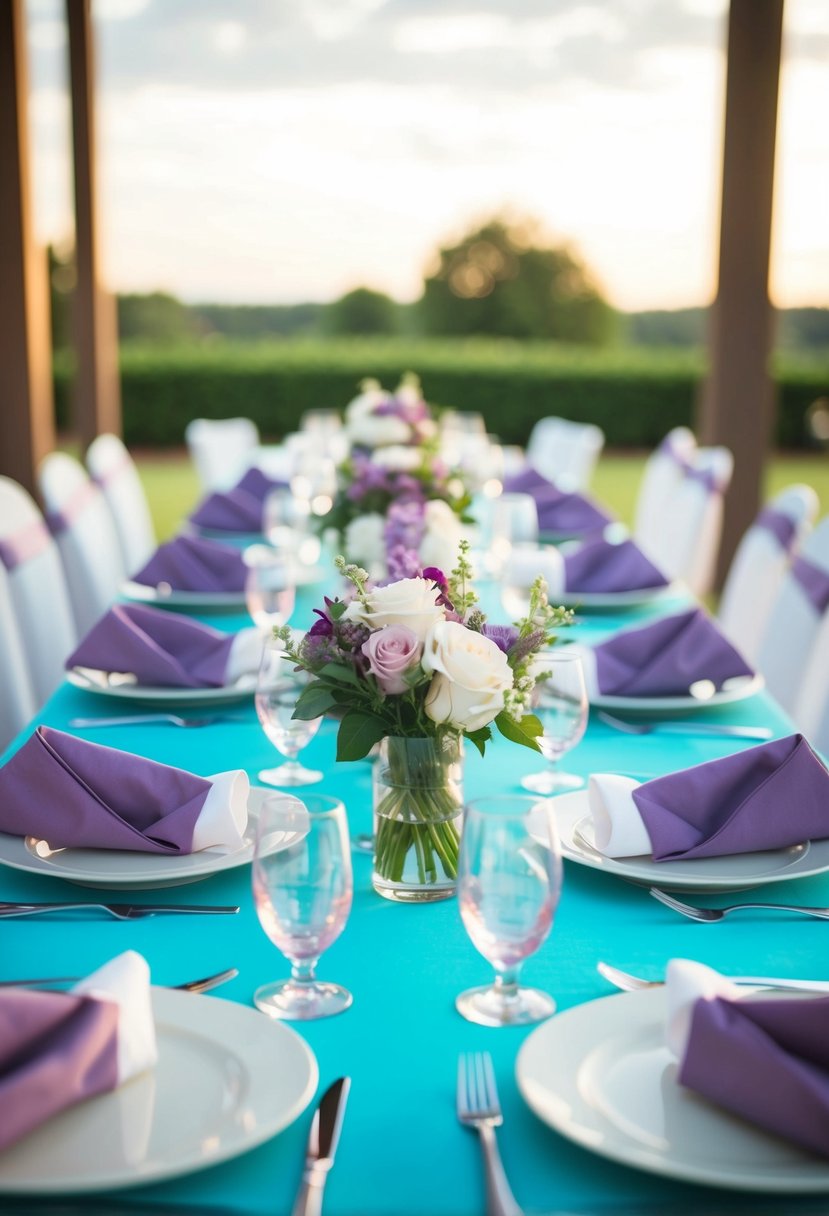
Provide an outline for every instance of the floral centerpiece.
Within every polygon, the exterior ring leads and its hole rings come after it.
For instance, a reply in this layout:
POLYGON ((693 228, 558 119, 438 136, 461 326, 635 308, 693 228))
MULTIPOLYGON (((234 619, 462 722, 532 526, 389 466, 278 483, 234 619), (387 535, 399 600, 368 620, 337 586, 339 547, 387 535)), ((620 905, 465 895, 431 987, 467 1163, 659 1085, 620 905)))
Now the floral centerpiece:
POLYGON ((305 719, 334 711, 340 718, 337 745, 338 761, 359 760, 380 743, 382 753, 375 767, 375 890, 391 899, 442 899, 453 892, 456 881, 462 805, 461 776, 462 740, 469 740, 483 755, 494 728, 509 740, 537 750, 541 724, 530 711, 534 684, 533 655, 554 643, 553 629, 570 621, 570 612, 549 605, 544 581, 540 576, 532 586, 527 616, 511 625, 489 625, 472 588, 467 543, 462 541, 457 565, 447 579, 439 569, 427 568, 383 586, 372 585, 365 570, 337 557, 337 568, 354 586, 351 600, 325 599, 325 607, 314 611, 319 619, 297 644, 288 627, 276 630, 289 660, 316 677, 300 694, 294 716, 305 719))

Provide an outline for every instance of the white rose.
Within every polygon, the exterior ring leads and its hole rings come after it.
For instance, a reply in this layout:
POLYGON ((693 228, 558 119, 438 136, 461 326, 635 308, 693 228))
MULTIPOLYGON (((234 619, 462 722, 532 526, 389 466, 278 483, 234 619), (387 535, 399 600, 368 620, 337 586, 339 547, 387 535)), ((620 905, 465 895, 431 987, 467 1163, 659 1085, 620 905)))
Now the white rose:
POLYGON ((369 381, 364 383, 362 392, 349 403, 345 410, 345 417, 347 422, 355 421, 360 418, 371 415, 378 406, 390 400, 390 394, 381 388, 377 381, 369 381))
POLYGON ((405 625, 415 633, 419 641, 423 642, 431 627, 445 618, 445 609, 436 603, 437 592, 433 583, 429 580, 421 578, 401 579, 386 586, 374 588, 369 592, 367 606, 357 600, 352 602, 343 615, 343 619, 358 621, 373 630, 388 625, 405 625))
POLYGON ((489 724, 504 707, 504 693, 513 686, 512 672, 505 655, 492 640, 456 622, 444 621, 433 626, 426 639, 421 664, 425 671, 434 673, 424 704, 426 714, 437 723, 447 723, 467 731, 474 731, 489 724))
POLYGON ((419 468, 423 459, 422 454, 417 447, 398 444, 392 444, 381 448, 373 454, 372 461, 377 466, 391 470, 409 472, 419 468))
POLYGON ((381 415, 368 414, 349 421, 345 424, 350 443, 372 448, 395 444, 406 444, 411 438, 411 429, 407 423, 393 415, 381 415))
POLYGON ((344 540, 344 549, 348 561, 367 567, 382 560, 385 551, 384 534, 385 522, 384 517, 377 513, 366 513, 351 520, 345 529, 344 540))
POLYGON ((459 519, 448 504, 442 500, 432 500, 426 503, 424 514, 425 531, 419 547, 419 553, 422 567, 434 566, 446 572, 451 571, 457 563, 460 541, 463 537, 464 531, 459 519))

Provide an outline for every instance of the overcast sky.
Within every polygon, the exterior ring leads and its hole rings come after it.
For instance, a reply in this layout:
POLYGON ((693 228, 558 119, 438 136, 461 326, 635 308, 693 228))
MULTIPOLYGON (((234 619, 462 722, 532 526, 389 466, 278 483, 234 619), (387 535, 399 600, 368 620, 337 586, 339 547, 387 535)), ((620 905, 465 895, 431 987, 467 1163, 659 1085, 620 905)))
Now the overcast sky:
MULTIPOLYGON (((257 0, 93 0, 98 57, 102 205, 107 278, 118 291, 170 290, 188 300, 275 302, 333 299, 355 285, 366 284, 405 300, 417 298, 432 250, 499 210, 539 216, 555 242, 568 242, 584 258, 612 302, 622 308, 677 307, 705 302, 713 295, 722 126, 726 0, 257 0)), ((786 0, 785 62, 782 75, 772 292, 780 306, 829 301, 829 0, 786 0)), ((63 240, 72 230, 63 0, 28 0, 37 227, 42 240, 63 240)))

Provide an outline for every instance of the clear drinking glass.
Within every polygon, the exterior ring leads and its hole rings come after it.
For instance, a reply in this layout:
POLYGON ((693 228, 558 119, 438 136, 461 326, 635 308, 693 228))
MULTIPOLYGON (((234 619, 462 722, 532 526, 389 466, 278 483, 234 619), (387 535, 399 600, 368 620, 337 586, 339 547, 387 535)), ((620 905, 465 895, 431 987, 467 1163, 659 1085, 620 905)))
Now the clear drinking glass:
POLYGON ((465 809, 459 862, 458 893, 462 921, 476 949, 491 963, 497 975, 493 984, 464 991, 456 999, 456 1008, 467 1020, 489 1026, 516 1025, 540 1021, 555 1012, 555 1000, 542 990, 518 986, 519 974, 524 961, 540 947, 550 933, 563 879, 561 856, 551 801, 522 795, 489 796, 472 802, 465 809))
POLYGON ((522 493, 504 493, 494 500, 492 516, 492 535, 491 550, 496 564, 501 568, 509 557, 513 546, 524 543, 535 542, 538 536, 538 517, 536 504, 531 495, 522 493))
POLYGON ((321 955, 342 933, 352 904, 353 884, 346 815, 343 803, 335 798, 318 795, 303 796, 304 809, 292 798, 274 795, 264 799, 259 813, 252 876, 255 905, 263 931, 291 963, 291 978, 264 985, 254 992, 254 1003, 260 1010, 274 1018, 309 1020, 338 1014, 352 1005, 352 995, 342 986, 317 980, 314 971, 321 955), (285 832, 302 832, 300 840, 286 848, 280 847, 285 832))
POLYGON ((245 585, 246 604, 249 613, 255 624, 263 631, 269 631, 273 626, 287 623, 295 607, 295 577, 292 553, 256 544, 245 551, 244 560, 248 569, 245 585))
POLYGON ((585 783, 581 777, 555 768, 560 757, 579 743, 585 733, 589 708, 583 668, 580 656, 563 648, 544 652, 536 657, 534 668, 536 672, 547 676, 536 684, 532 710, 542 723, 543 733, 537 740, 540 750, 549 764, 546 770, 525 775, 521 780, 521 785, 532 792, 545 795, 580 787, 585 783))
POLYGON ((266 496, 263 509, 263 531, 272 546, 281 551, 292 553, 300 567, 312 567, 319 561, 321 550, 320 539, 312 532, 310 503, 305 499, 295 497, 289 487, 277 487, 266 496))
POLYGON ((286 659, 280 643, 276 641, 267 641, 264 647, 258 675, 255 696, 256 713, 265 733, 280 753, 287 758, 287 763, 258 772, 259 779, 267 784, 278 786, 294 786, 311 784, 321 780, 323 775, 320 771, 307 769, 296 760, 297 755, 313 739, 321 724, 321 717, 308 720, 296 719, 292 716, 300 693, 307 683, 305 673, 295 673, 286 659))

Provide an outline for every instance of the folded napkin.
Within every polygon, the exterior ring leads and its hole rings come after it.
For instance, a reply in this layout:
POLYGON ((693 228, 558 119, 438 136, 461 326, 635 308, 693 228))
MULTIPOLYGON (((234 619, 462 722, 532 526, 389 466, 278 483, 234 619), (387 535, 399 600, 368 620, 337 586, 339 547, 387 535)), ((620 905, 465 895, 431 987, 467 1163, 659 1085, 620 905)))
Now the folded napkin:
POLYGON ((507 492, 529 493, 536 502, 539 530, 570 535, 582 535, 599 531, 612 521, 612 516, 586 496, 577 492, 569 492, 559 489, 530 466, 506 480, 504 487, 507 492))
POLYGON ((0 1104, 4 1113, 0 1125, 0 1150, 7 1148, 57 1113, 85 1099, 109 1091, 156 1064, 158 1058, 150 995, 149 968, 142 956, 129 950, 110 961, 68 992, 36 991, 13 987, 0 992, 0 1104))
POLYGON ((242 847, 247 819, 248 777, 240 769, 206 778, 115 749, 86 741, 41 725, 0 770, 0 832, 43 839, 53 848, 66 847, 112 849, 179 855, 210 849, 230 853, 242 847))
POLYGON ((640 784, 620 774, 594 774, 589 779, 588 798, 597 849, 610 857, 652 855, 655 861, 678 861, 779 849, 808 840, 829 837, 829 773, 802 735, 797 734, 640 784))
POLYGON ((190 516, 191 522, 201 527, 234 532, 260 532, 262 527, 264 503, 269 493, 275 488, 286 486, 285 482, 271 479, 258 468, 250 468, 234 487, 225 492, 215 492, 206 497, 190 516))
POLYGON ((146 565, 132 576, 133 581, 155 587, 166 583, 173 591, 211 592, 240 592, 244 590, 247 572, 241 551, 220 542, 195 537, 179 536, 159 547, 146 565))
POLYGON ((829 997, 786 999, 779 997, 747 997, 736 986, 703 964, 677 959, 670 961, 665 979, 668 1009, 666 1035, 669 1048, 678 1059, 678 1081, 729 1112, 820 1155, 829 1157, 829 1037, 825 1034, 829 1012, 829 997))
POLYGON ((634 541, 626 538, 617 543, 600 536, 585 542, 564 557, 564 573, 565 587, 568 592, 603 593, 636 591, 667 586, 668 581, 664 574, 650 561, 634 541))
POLYGON ((664 617, 648 625, 625 630, 594 647, 580 647, 584 664, 588 695, 647 697, 687 696, 692 685, 707 680, 718 690, 731 678, 754 676, 754 672, 739 652, 725 637, 711 618, 702 609, 693 609, 664 617))
POLYGON ((134 604, 117 605, 108 611, 93 627, 66 661, 67 670, 77 666, 112 672, 134 673, 139 684, 178 687, 220 687, 233 684, 244 673, 257 671, 261 657, 262 639, 257 629, 245 629, 236 634, 224 633, 186 617, 158 609, 134 604))

